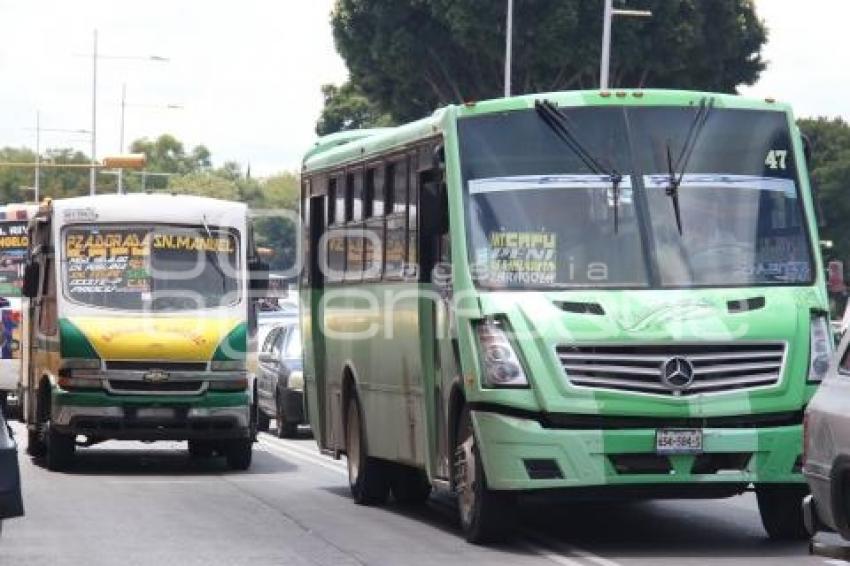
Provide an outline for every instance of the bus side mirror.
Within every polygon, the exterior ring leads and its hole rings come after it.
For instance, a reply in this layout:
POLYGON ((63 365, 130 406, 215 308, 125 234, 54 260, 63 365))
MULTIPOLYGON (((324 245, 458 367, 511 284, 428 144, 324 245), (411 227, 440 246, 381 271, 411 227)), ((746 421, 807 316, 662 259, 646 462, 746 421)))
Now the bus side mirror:
POLYGON ((249 270, 249 288, 255 296, 260 295, 264 295, 269 290, 269 264, 261 260, 257 259, 249 262, 248 266, 249 270))
POLYGON ((25 266, 22 290, 23 297, 24 296, 31 299, 36 297, 38 293, 40 278, 40 265, 36 262, 30 261, 25 266))

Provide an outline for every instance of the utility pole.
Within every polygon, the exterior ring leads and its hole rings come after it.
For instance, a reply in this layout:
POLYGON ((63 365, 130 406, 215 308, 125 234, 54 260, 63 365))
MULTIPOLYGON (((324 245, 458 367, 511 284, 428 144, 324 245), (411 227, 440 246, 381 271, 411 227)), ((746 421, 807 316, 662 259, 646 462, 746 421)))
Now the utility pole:
POLYGON ((92 99, 92 116, 91 139, 91 157, 90 184, 90 195, 96 195, 96 181, 97 177, 96 160, 96 136, 97 114, 97 58, 98 60, 97 47, 98 33, 96 28, 93 33, 93 76, 92 99))
POLYGON ((613 4, 613 0, 604 0, 603 32, 602 45, 600 68, 600 90, 606 90, 609 88, 610 64, 610 60, 612 36, 612 21, 615 16, 640 17, 651 17, 653 12, 645 10, 636 10, 614 9, 613 4))
POLYGON ((514 0, 507 0, 506 44, 505 67, 505 76, 504 95, 506 98, 511 96, 512 92, 512 55, 513 33, 513 12, 514 0))
POLYGON ((37 111, 36 122, 36 152, 34 190, 34 201, 39 204, 40 200, 40 111, 37 111))
MULTIPOLYGON (((120 141, 119 154, 124 154, 124 131, 125 119, 126 97, 126 83, 122 83, 121 113, 120 128, 120 141)), ((118 194, 124 194, 123 179, 123 168, 118 170, 118 194)))

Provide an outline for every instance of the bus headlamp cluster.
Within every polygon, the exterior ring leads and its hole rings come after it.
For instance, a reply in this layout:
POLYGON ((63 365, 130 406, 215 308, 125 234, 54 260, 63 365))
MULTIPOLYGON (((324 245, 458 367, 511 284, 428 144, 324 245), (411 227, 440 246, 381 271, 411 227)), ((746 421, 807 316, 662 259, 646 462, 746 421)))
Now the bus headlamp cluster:
POLYGON ((812 315, 810 330, 810 351, 809 382, 814 383, 821 383, 827 374, 834 347, 834 342, 830 330, 827 315, 822 313, 818 313, 812 315))
POLYGON ((488 319, 481 322, 477 327, 477 331, 481 354, 482 364, 482 378, 484 386, 497 388, 502 387, 528 387, 528 382, 526 374, 521 362, 510 340, 507 323, 497 319, 488 319))

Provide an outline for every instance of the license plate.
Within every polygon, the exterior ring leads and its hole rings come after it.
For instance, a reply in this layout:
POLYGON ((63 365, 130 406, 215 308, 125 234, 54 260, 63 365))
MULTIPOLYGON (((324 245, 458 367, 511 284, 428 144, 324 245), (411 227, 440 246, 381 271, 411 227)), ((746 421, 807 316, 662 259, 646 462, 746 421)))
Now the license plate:
POLYGON ((137 418, 142 419, 167 419, 174 418, 176 412, 171 408, 155 408, 141 408, 137 409, 136 414, 137 418))
POLYGON ((660 454, 697 454, 703 452, 703 431, 698 429, 680 429, 678 430, 666 429, 664 430, 658 430, 656 434, 656 451, 660 454))

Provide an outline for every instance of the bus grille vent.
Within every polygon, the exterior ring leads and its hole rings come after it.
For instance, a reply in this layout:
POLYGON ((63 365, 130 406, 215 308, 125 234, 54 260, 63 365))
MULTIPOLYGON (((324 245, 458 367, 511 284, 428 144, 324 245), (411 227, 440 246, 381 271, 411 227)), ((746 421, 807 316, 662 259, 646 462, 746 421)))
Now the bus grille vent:
POLYGON ((575 386, 671 396, 681 396, 742 390, 777 385, 782 376, 786 352, 785 343, 770 342, 764 343, 626 345, 574 345, 557 347, 557 354, 570 383, 575 386), (682 360, 681 367, 690 372, 690 382, 676 388, 663 378, 668 362, 682 360))

